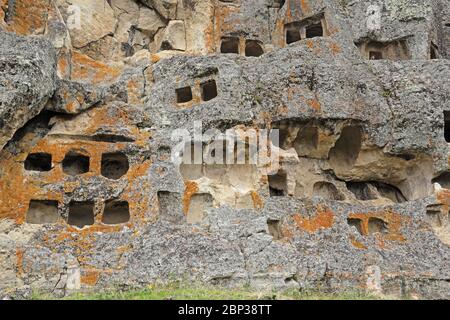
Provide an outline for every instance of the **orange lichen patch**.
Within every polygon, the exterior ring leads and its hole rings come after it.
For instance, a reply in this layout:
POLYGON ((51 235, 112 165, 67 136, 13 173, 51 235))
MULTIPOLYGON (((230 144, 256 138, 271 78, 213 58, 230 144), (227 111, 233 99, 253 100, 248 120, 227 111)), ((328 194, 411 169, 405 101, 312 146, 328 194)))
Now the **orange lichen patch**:
POLYGON ((185 184, 185 191, 183 197, 183 210, 185 215, 187 215, 188 214, 191 201, 193 195, 196 194, 199 190, 199 188, 196 182, 192 181, 186 181, 185 184))
POLYGON ((59 77, 63 79, 67 79, 70 78, 70 56, 68 52, 68 50, 63 49, 58 53, 57 62, 57 73, 59 77))
POLYGON ((24 251, 25 250, 17 248, 19 249, 16 249, 16 258, 17 274, 19 277, 23 275, 24 272, 23 269, 24 251))
POLYGON ((13 32, 22 35, 32 35, 43 34, 45 30, 48 16, 50 11, 54 9, 51 4, 51 0, 35 0, 31 1, 27 0, 16 0, 15 9, 15 13, 13 17, 11 17, 9 22, 6 26, 6 31, 13 32))
POLYGON ((306 46, 311 50, 312 50, 315 55, 319 55, 321 52, 320 46, 315 43, 315 40, 308 39, 307 41, 306 39, 306 46))
POLYGON ((89 286, 94 286, 97 284, 100 274, 101 273, 97 270, 91 270, 87 269, 89 270, 83 270, 81 275, 81 279, 80 280, 81 284, 89 286))
POLYGON ((128 103, 134 104, 138 104, 141 102, 141 98, 142 94, 140 91, 140 88, 136 79, 130 79, 127 85, 128 103))
POLYGON ((443 190, 439 192, 437 196, 437 200, 441 203, 443 207, 442 210, 446 211, 444 212, 449 212, 450 206, 450 190, 446 189, 443 189, 443 190))
MULTIPOLYGON (((18 224, 24 223, 30 200, 53 200, 63 203, 64 193, 71 193, 88 184, 93 177, 101 175, 101 159, 103 153, 116 152, 126 148, 129 143, 112 143, 106 142, 74 139, 67 137, 61 138, 49 135, 21 154, 15 155, 8 154, 5 150, 0 153, 0 170, 3 177, 0 181, 0 218, 8 218, 15 219, 18 224), (69 176, 63 172, 61 164, 66 154, 73 150, 88 155, 90 159, 90 168, 88 172, 76 177, 69 176), (52 170, 47 172, 36 172, 24 171, 23 162, 29 153, 42 153, 51 153, 53 166, 52 170), (54 188, 50 188, 53 184, 54 188)), ((148 186, 147 179, 136 185, 134 181, 145 175, 150 165, 150 160, 141 159, 143 161, 133 163, 124 177, 129 183, 123 192, 122 198, 129 201, 131 218, 144 216, 149 199, 141 189, 148 186)), ((86 229, 92 232, 100 231, 104 232, 120 230, 113 226, 90 226, 81 231, 76 228, 71 228, 70 232, 82 232, 86 229)), ((95 115, 91 120, 100 123, 95 115)), ((28 140, 27 136, 23 139, 28 140)))
POLYGON ((254 208, 257 209, 261 209, 265 206, 264 205, 263 201, 259 195, 256 191, 252 191, 251 194, 252 199, 254 208))
POLYGON ((320 102, 316 99, 311 99, 307 100, 308 107, 309 106, 313 109, 317 111, 320 111, 321 110, 321 106, 320 102))
POLYGON ((404 242, 406 239, 401 231, 403 221, 407 219, 407 218, 401 216, 401 215, 390 210, 380 212, 358 213, 353 213, 348 216, 352 219, 357 219, 361 220, 361 233, 366 236, 369 235, 369 220, 372 218, 380 219, 386 223, 388 231, 384 234, 379 234, 378 238, 379 238, 380 247, 384 247, 384 240, 404 242))
POLYGON ((329 44, 331 45, 329 46, 331 51, 333 55, 336 55, 342 52, 342 51, 341 47, 338 44, 333 42, 333 43, 329 44))
POLYGON ((322 229, 327 229, 332 227, 334 222, 334 213, 328 208, 324 206, 319 205, 315 216, 311 218, 306 218, 299 214, 294 215, 293 218, 297 226, 297 227, 310 233, 314 233, 322 229))
POLYGON ((101 62, 95 60, 87 56, 76 51, 72 51, 71 62, 72 70, 71 75, 71 79, 77 81, 86 81, 95 84, 109 82, 111 82, 117 79, 121 72, 121 68, 109 66, 101 62))
POLYGON ((362 243, 357 240, 352 234, 350 237, 351 243, 353 246, 359 249, 366 250, 367 248, 367 246, 366 246, 362 243))
POLYGON ((156 63, 160 61, 161 60, 161 56, 157 54, 152 54, 151 57, 151 61, 152 63, 156 63))
POLYGON ((209 54, 215 52, 214 35, 214 19, 211 19, 210 23, 208 25, 203 31, 205 42, 205 46, 209 54))
POLYGON ((287 115, 289 111, 289 108, 285 105, 280 105, 277 109, 277 114, 282 115, 287 115))
POLYGON ((307 15, 311 12, 310 3, 309 5, 309 0, 301 0, 301 7, 303 15, 307 15))

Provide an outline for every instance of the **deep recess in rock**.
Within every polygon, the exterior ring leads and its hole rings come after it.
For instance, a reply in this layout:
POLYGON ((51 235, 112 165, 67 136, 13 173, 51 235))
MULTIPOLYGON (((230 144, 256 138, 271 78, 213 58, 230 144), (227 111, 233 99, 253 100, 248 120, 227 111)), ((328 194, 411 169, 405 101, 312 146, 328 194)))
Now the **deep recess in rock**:
POLYGON ((87 155, 81 154, 75 151, 70 151, 65 157, 62 163, 63 171, 67 174, 73 176, 80 175, 89 172, 90 164, 90 159, 87 155))
POLYGON ((200 85, 202 94, 202 100, 205 101, 209 101, 215 98, 218 94, 216 81, 214 80, 210 80, 200 85))
POLYGON ((67 223, 70 225, 80 228, 94 224, 94 202, 88 201, 82 202, 76 201, 72 201, 69 205, 69 211, 67 223))
POLYGON ((267 222, 269 234, 272 235, 272 236, 274 240, 278 240, 282 238, 282 232, 280 224, 281 224, 281 221, 279 220, 268 219, 267 222))
POLYGON ((372 217, 370 217, 368 223, 368 228, 369 234, 379 233, 383 234, 388 232, 388 224, 383 220, 378 218, 372 217))
POLYGON ((407 201, 407 199, 397 187, 384 183, 379 182, 375 182, 373 183, 380 195, 385 198, 389 199, 395 203, 402 203, 407 201))
POLYGON ((220 48, 220 52, 226 54, 231 53, 235 54, 239 54, 239 38, 235 37, 225 37, 227 38, 222 38, 221 46, 220 48))
POLYGON ((106 153, 102 155, 101 166, 101 173, 104 177, 115 180, 119 179, 127 173, 129 169, 129 162, 127 157, 124 153, 120 152, 116 152, 112 153, 106 153))
POLYGON ((362 220, 354 218, 349 218, 347 221, 350 227, 355 227, 358 232, 362 235, 363 235, 362 226, 362 220))
POLYGON ((450 112, 448 111, 444 111, 444 121, 445 119, 444 133, 446 142, 449 142, 450 144, 450 112))
POLYGON ((397 40, 395 41, 384 42, 372 41, 368 41, 360 43, 357 43, 357 45, 360 49, 362 55, 366 58, 370 60, 407 60, 411 59, 411 54, 406 40, 397 40))
POLYGON ((55 223, 59 220, 58 205, 58 201, 42 200, 30 200, 28 211, 26 217, 26 222, 32 224, 48 224, 55 223))
POLYGON ((323 36, 323 30, 322 25, 319 21, 319 23, 309 26, 306 27, 306 38, 310 38, 321 37, 323 36))
POLYGON ((350 126, 343 129, 339 138, 332 149, 330 150, 329 157, 330 162, 331 166, 335 169, 344 171, 352 168, 358 156, 361 149, 362 141, 362 133, 360 128, 355 126, 350 126))
POLYGON ((268 175, 270 196, 273 197, 283 196, 287 196, 287 176, 285 172, 279 171, 276 175, 268 175))
POLYGON ((246 42, 245 51, 245 55, 251 57, 258 57, 264 54, 264 51, 261 45, 258 41, 252 40, 247 40, 246 42))
POLYGON ((432 180, 433 183, 439 183, 441 187, 446 189, 450 189, 450 173, 448 170, 432 180))
POLYGON ((193 96, 191 87, 186 87, 182 88, 176 89, 177 101, 177 103, 185 103, 189 102, 193 100, 193 96))
POLYGON ((366 201, 369 200, 374 200, 377 198, 375 194, 370 190, 369 185, 368 183, 364 182, 346 182, 346 187, 347 185, 348 190, 352 192, 358 200, 366 201))
POLYGON ((301 39, 301 35, 298 23, 293 22, 295 23, 290 23, 286 25, 285 26, 285 32, 286 44, 289 44, 300 41, 301 39))
POLYGON ((321 197, 328 200, 333 200, 340 201, 345 200, 345 196, 340 192, 338 190, 335 185, 329 182, 323 181, 314 184, 313 189, 313 194, 321 197))
POLYGON ((27 157, 24 164, 25 170, 32 171, 50 171, 52 168, 52 157, 50 154, 46 153, 32 153, 27 156, 27 157))
POLYGON ((126 201, 111 200, 113 201, 106 201, 102 217, 102 221, 104 224, 111 225, 126 223, 130 220, 129 203, 126 201))

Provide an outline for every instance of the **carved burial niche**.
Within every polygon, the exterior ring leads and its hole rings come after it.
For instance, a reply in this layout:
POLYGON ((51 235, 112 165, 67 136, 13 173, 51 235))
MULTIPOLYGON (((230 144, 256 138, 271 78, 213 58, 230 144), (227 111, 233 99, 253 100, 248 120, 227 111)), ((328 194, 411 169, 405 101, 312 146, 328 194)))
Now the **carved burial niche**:
POLYGON ((94 224, 94 202, 90 201, 81 202, 77 201, 72 201, 69 205, 68 224, 80 228, 94 224))
POLYGON ((87 156, 74 151, 70 151, 65 157, 62 163, 63 171, 65 173, 72 176, 80 175, 89 172, 90 162, 90 158, 87 156))
POLYGON ((30 202, 28 211, 26 217, 26 222, 32 224, 46 224, 55 223, 59 220, 58 205, 58 201, 42 200, 31 200, 30 202))
POLYGON ((24 162, 24 166, 25 170, 30 171, 42 171, 40 172, 50 171, 52 168, 52 157, 50 154, 46 153, 30 153, 24 162))
POLYGON ((190 86, 186 87, 176 89, 176 91, 177 103, 180 104, 187 103, 193 100, 193 95, 192 90, 190 86))
POLYGON ((115 200, 111 201, 105 202, 105 206, 102 218, 102 223, 109 225, 113 225, 127 223, 130 219, 129 205, 127 201, 122 201, 115 200))
POLYGON ((223 37, 222 40, 221 45, 220 52, 226 54, 239 54, 240 39, 237 37, 223 37))
POLYGON ((127 156, 121 152, 115 152, 113 153, 106 153, 102 155, 101 168, 101 173, 104 177, 115 180, 119 179, 127 173, 129 169, 129 162, 127 156))

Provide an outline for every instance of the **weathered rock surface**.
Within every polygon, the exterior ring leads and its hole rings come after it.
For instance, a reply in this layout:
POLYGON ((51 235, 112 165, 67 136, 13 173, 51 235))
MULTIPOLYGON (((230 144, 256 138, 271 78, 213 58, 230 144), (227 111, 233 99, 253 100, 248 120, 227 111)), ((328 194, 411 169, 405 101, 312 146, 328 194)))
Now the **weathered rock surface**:
MULTIPOLYGON (((0 28, 11 33, 0 33, 12 43, 33 43, 12 33, 43 36, 51 41, 58 58, 58 80, 38 81, 31 91, 21 90, 6 115, 22 110, 19 101, 34 106, 34 111, 23 114, 10 133, 0 135, 6 145, 0 152, 0 268, 0 294, 24 298, 37 288, 61 296, 79 290, 114 286, 139 287, 157 281, 196 280, 227 286, 249 285, 258 288, 341 290, 358 288, 390 295, 432 299, 450 299, 450 184, 449 157, 450 127, 450 37, 448 1, 359 1, 320 0, 160 1, 156 0, 58 1, 36 0, 30 8, 19 0, 13 12, 0 0, 0 28), (270 158, 254 163, 250 162, 255 146, 270 149, 270 158), (223 136, 215 137, 212 130, 231 133, 235 141, 226 149, 223 136), (279 130, 279 141, 267 136, 272 129, 279 130), (222 153, 233 161, 219 164, 222 153), (80 29, 72 27, 79 11, 80 29), (13 138, 11 133, 23 126, 13 138)), ((0 70, 1 76, 19 83, 55 69, 53 58, 31 49, 40 63, 27 63, 26 47, 15 60, 20 69, 0 70)), ((9 61, 4 53, 22 51, 17 44, 0 49, 0 61, 9 61)), ((9 91, 0 92, 0 101, 11 101, 9 91)))
POLYGON ((55 90, 56 74, 56 57, 50 43, 42 39, 18 37, 14 35, 0 31, 0 148, 2 148, 19 128, 41 111, 55 90))

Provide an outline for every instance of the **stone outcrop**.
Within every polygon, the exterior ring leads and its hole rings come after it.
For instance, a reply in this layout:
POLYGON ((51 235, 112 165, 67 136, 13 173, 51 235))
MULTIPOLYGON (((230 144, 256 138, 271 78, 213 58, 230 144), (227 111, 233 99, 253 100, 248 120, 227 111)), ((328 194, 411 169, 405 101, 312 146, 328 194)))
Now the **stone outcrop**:
POLYGON ((11 34, 0 31, 0 36, 1 40, 0 47, 0 148, 2 148, 19 128, 20 128, 29 120, 40 113, 56 88, 56 57, 50 43, 42 39, 18 37, 11 34))
POLYGON ((139 287, 158 281, 193 280, 228 286, 250 285, 257 288, 339 290, 360 288, 390 295, 433 299, 450 297, 449 145, 450 139, 450 37, 448 1, 364 1, 234 0, 145 1, 129 0, 93 1, 56 0, 16 1, 14 8, 0 0, 0 47, 0 61, 6 61, 9 69, 0 69, 2 83, 31 84, 14 92, 1 92, 0 118, 10 131, 0 131, 4 146, 0 152, 0 268, 0 295, 25 297, 37 289, 62 296, 71 292, 112 286, 139 287), (268 156, 255 162, 257 147, 268 156), (219 162, 223 154, 229 162, 219 162))

